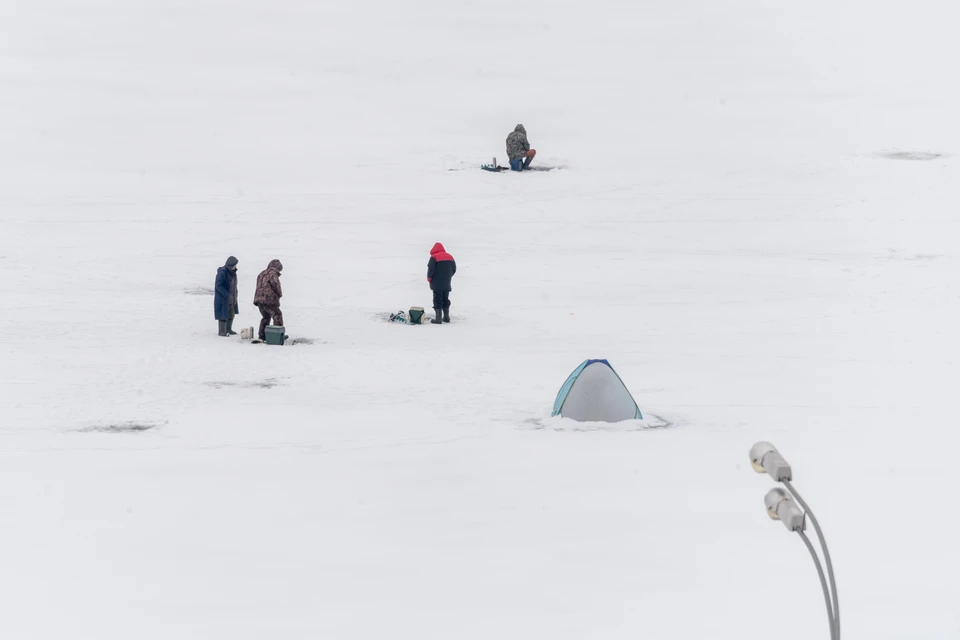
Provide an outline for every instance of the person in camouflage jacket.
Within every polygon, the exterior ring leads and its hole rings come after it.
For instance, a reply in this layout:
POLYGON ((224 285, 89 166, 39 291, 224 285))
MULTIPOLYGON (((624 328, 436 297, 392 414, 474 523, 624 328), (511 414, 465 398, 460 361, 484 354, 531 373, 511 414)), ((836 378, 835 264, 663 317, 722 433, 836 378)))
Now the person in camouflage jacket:
POLYGON ((506 150, 510 163, 511 170, 517 171, 521 171, 528 168, 536 154, 535 150, 531 149, 524 126, 519 123, 512 132, 506 137, 506 150))
POLYGON ((279 277, 283 267, 282 263, 275 258, 269 263, 267 268, 258 275, 254 300, 254 304, 259 308, 262 318, 260 323, 258 336, 260 340, 266 340, 265 330, 272 320, 275 326, 283 326, 283 318, 280 309, 280 299, 283 295, 279 277))

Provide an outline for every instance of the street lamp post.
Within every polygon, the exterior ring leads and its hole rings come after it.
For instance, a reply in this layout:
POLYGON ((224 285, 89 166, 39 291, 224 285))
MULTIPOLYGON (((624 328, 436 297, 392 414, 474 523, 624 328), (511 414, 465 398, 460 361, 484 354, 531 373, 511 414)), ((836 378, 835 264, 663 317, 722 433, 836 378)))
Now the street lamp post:
POLYGON ((750 460, 755 471, 768 474, 774 481, 783 484, 786 490, 778 487, 770 490, 765 496, 764 501, 768 515, 773 519, 782 521, 788 531, 797 533, 813 558, 823 590, 828 617, 831 640, 840 640, 840 618, 838 597, 832 563, 822 531, 813 513, 792 484, 792 468, 771 443, 758 441, 750 450, 750 460), (824 564, 820 559, 813 544, 805 533, 806 521, 808 517, 817 535, 824 558, 824 564), (826 564, 826 576, 823 568, 826 564))

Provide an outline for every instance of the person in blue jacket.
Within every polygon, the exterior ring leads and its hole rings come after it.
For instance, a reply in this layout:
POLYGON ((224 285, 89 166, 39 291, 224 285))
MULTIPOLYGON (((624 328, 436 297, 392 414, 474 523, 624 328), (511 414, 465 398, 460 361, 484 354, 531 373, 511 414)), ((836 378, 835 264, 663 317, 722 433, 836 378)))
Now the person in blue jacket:
POLYGON ((232 328, 234 318, 239 312, 237 289, 237 271, 238 259, 231 255, 226 261, 225 265, 218 269, 215 282, 215 297, 214 301, 215 317, 218 321, 219 329, 218 336, 225 336, 236 335, 232 328))

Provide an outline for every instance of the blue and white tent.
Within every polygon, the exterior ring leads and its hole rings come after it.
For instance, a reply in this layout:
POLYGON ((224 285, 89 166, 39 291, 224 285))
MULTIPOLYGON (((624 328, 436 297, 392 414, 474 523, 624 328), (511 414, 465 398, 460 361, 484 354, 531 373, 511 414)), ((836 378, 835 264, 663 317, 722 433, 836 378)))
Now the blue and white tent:
POLYGON ((552 414, 584 422, 616 422, 642 418, 641 412, 629 391, 608 361, 604 359, 585 360, 568 378, 557 395, 552 414))

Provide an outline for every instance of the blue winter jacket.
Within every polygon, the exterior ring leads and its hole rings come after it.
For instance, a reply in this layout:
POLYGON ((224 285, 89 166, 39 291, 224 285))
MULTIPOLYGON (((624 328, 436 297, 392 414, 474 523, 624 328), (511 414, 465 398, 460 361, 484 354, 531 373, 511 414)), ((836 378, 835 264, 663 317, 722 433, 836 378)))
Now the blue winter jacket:
MULTIPOLYGON (((229 303, 234 284, 236 273, 225 266, 222 266, 218 269, 215 284, 215 295, 214 302, 215 318, 218 320, 229 320, 229 303)), ((238 302, 234 299, 234 315, 239 314, 239 307, 238 302)))

